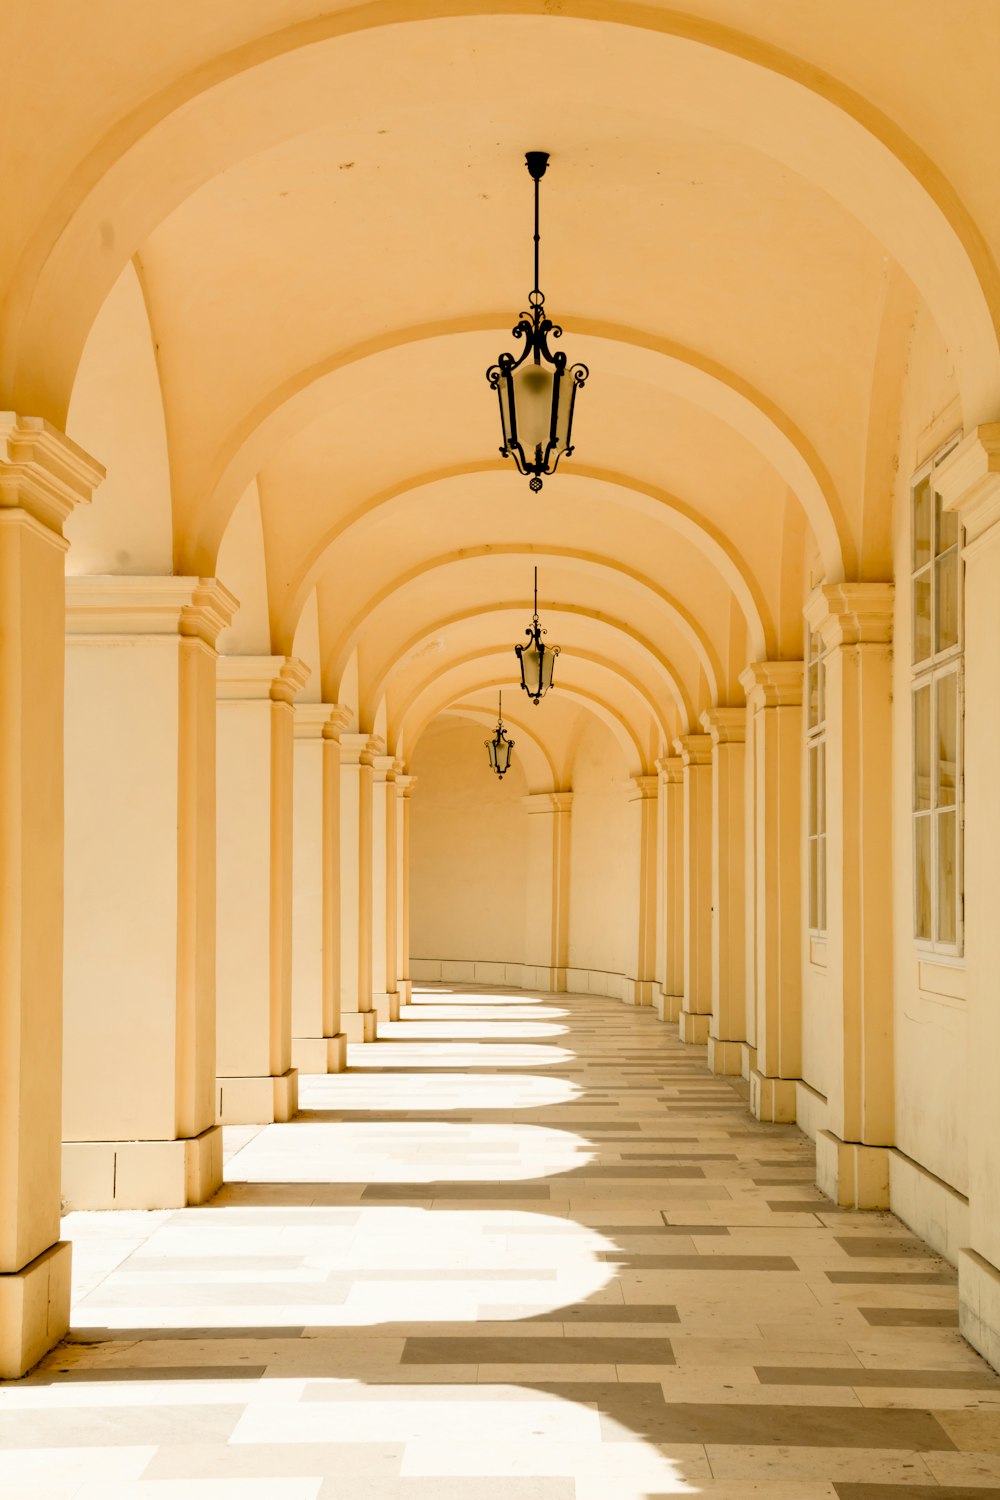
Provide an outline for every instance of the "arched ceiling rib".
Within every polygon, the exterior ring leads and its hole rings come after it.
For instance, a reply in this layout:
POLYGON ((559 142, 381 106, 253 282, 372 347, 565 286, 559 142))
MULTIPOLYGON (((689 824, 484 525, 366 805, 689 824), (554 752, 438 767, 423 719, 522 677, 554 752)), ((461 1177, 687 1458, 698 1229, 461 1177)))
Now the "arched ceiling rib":
MULTIPOLYGON (((242 44, 147 90, 142 104, 105 123, 103 139, 89 121, 93 147, 72 173, 37 184, 35 212, 12 247, 19 255, 3 320, 4 393, 61 422, 86 329, 122 266, 165 215, 207 179, 279 134, 291 136, 311 127, 335 98, 349 118, 367 103, 368 80, 381 75, 398 96, 421 86, 443 104, 449 88, 462 97, 503 98, 524 57, 548 48, 560 61, 560 77, 589 83, 583 106, 591 104, 587 60, 600 55, 605 76, 627 79, 631 101, 647 98, 650 69, 670 77, 671 86, 656 91, 664 107, 719 135, 742 140, 824 187, 879 239, 920 289, 956 355, 968 421, 990 416, 1000 387, 995 329, 1000 298, 996 266, 984 235, 939 167, 878 104, 811 63, 765 40, 703 18, 645 5, 566 0, 552 17, 545 0, 455 4, 388 1, 312 18, 242 44), (434 62, 474 53, 477 67, 434 72, 434 62), (408 68, 400 68, 399 23, 411 44, 408 68), (499 67, 496 89, 483 74, 486 61, 499 67)), ((549 91, 555 109, 572 121, 575 101, 549 91)))

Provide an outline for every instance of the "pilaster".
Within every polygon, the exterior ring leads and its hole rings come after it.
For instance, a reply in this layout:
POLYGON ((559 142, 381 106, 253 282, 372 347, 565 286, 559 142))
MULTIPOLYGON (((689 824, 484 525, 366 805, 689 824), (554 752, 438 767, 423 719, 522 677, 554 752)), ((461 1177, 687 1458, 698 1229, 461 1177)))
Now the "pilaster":
POLYGON ((661 884, 658 899, 658 934, 662 932, 662 948, 658 935, 657 987, 653 1002, 660 1020, 678 1022, 683 1002, 684 982, 684 826, 683 760, 680 755, 668 756, 656 761, 659 778, 658 803, 658 824, 660 843, 659 871, 661 884))
POLYGON ((565 992, 567 987, 572 792, 548 792, 528 795, 522 799, 528 814, 528 875, 526 891, 526 928, 525 963, 534 973, 537 987, 554 992, 565 992))
POLYGON ((294 722, 292 986, 292 1065, 301 1073, 323 1074, 342 1071, 346 1065, 346 1038, 340 1026, 340 759, 339 734, 349 721, 348 711, 330 703, 295 704, 294 722))
POLYGON ((372 1004, 380 1021, 398 1021, 400 1012, 400 999, 396 984, 396 808, 395 761, 392 755, 373 755, 372 764, 371 872, 372 886, 371 958, 372 1004))
POLYGON ((631 859, 631 880, 628 943, 623 1001, 636 1006, 652 1006, 656 980, 658 776, 650 774, 633 775, 626 784, 625 791, 631 859))
POLYGON ((401 1006, 410 1003, 412 996, 412 981, 410 971, 410 837, 411 797, 417 778, 405 772, 405 762, 397 761, 395 782, 397 797, 396 828, 397 842, 397 892, 396 915, 397 965, 397 985, 401 1006))
POLYGON ((892 656, 893 584, 864 582, 823 586, 814 592, 805 609, 806 618, 825 646, 827 917, 827 978, 831 1048, 827 1088, 827 1128, 817 1136, 817 1184, 842 1207, 881 1208, 889 1204, 889 1149, 894 1143, 892 824, 892 656))
POLYGON ((216 829, 215 824, 216 639, 238 608, 235 599, 215 579, 121 576, 77 576, 66 579, 66 762, 64 1025, 67 1059, 63 1080, 63 1197, 71 1209, 184 1207, 210 1198, 222 1181, 221 1131, 215 1120, 216 829))
POLYGON ((712 740, 708 734, 689 734, 675 740, 674 746, 682 761, 683 774, 684 882, 684 999, 679 1018, 679 1038, 688 1044, 703 1045, 708 1041, 712 1004, 712 922, 711 903, 712 881, 712 740))
POLYGON ((218 662, 218 956, 217 977, 218 1119, 223 1123, 268 1123, 290 1119, 297 1109, 298 1075, 291 1062, 292 882, 294 699, 308 678, 308 669, 295 658, 276 656, 223 656, 218 662))
POLYGON ((712 1016, 708 1041, 708 1065, 715 1074, 740 1075, 745 1041, 746 942, 745 931, 745 753, 746 709, 734 707, 715 707, 701 714, 701 724, 712 740, 711 966, 712 1016))
POLYGON ((377 1038, 377 1016, 373 1004, 372 971, 372 759, 384 751, 381 742, 365 733, 341 732, 340 739, 341 803, 341 869, 340 892, 341 928, 341 1025, 349 1043, 374 1042, 377 1038))
POLYGON ((975 428, 934 473, 945 508, 957 512, 965 530, 965 768, 964 927, 967 999, 967 1063, 969 1246, 959 1254, 960 1327, 963 1334, 995 1367, 1000 1368, 1000 1218, 996 1211, 996 1186, 1000 1178, 1000 1097, 996 1077, 996 1060, 1000 1053, 1000 1012, 995 991, 1000 970, 1000 927, 996 915, 996 893, 1000 886, 1000 793, 996 749, 1000 739, 1000 473, 1000 422, 975 428))
POLYGON ((751 1107, 756 1117, 766 1121, 793 1121, 796 1108, 796 1082, 801 1072, 801 954, 802 932, 801 891, 801 790, 803 662, 799 661, 760 661, 749 666, 740 677, 748 703, 748 737, 752 738, 752 835, 746 876, 753 890, 754 942, 753 1004, 755 1015, 755 1064, 750 1073, 751 1107))
POLYGON ((69 1318, 71 1246, 60 1240, 64 823, 63 816, 65 603, 63 522, 77 504, 87 503, 104 470, 59 431, 40 419, 0 413, 0 807, 0 1022, 0 1378, 20 1377, 65 1335, 69 1318))

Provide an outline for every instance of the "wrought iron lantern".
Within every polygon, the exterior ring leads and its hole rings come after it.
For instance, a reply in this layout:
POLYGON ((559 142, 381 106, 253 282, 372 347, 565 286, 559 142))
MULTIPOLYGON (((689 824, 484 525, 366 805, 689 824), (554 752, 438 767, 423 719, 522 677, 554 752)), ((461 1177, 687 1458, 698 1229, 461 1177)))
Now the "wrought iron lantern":
POLYGON ((560 653, 559 646, 546 646, 541 638, 548 633, 540 627, 538 612, 538 571, 536 566, 534 570, 534 610, 531 624, 526 630, 527 644, 517 644, 514 649, 519 661, 522 687, 527 693, 533 704, 537 705, 552 685, 555 659, 560 653))
POLYGON ((493 738, 484 742, 487 749, 491 769, 502 779, 510 767, 514 742, 508 738, 502 719, 502 692, 498 697, 498 724, 493 738))
POLYGON ((539 184, 550 160, 547 152, 533 151, 526 153, 526 163, 534 184, 534 286, 528 297, 529 311, 523 311, 512 335, 525 341, 520 357, 504 352, 487 372, 487 379, 498 395, 503 435, 502 456, 513 458, 520 473, 531 476, 529 486, 536 494, 543 486, 542 476, 554 473, 561 455, 572 453, 572 426, 577 389, 584 384, 590 371, 581 362, 569 367, 566 353, 550 351, 549 340, 560 338, 563 330, 547 317, 539 284, 539 184))

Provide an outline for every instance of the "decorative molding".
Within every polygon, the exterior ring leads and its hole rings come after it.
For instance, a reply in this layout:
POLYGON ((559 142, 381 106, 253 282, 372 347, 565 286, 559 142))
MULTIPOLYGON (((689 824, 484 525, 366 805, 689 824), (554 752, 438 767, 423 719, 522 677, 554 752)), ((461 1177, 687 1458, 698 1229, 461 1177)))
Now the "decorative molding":
POLYGON ((711 737, 713 745, 724 744, 739 744, 745 741, 747 712, 745 708, 716 706, 701 713, 700 724, 711 737))
POLYGON ((324 705, 329 709, 329 717, 323 728, 323 738, 339 742, 341 735, 350 723, 353 717, 353 712, 349 707, 339 704, 324 705))
POLYGON ((656 764, 663 785, 681 784, 683 780, 683 758, 679 755, 667 755, 657 759, 656 764))
POLYGON ((332 706, 324 703, 295 703, 294 708, 294 736, 296 740, 321 741, 330 720, 332 706))
POLYGON ((106 475, 104 467, 55 427, 40 417, 23 416, 10 412, 0 412, 0 510, 21 509, 46 528, 61 537, 63 523, 76 506, 90 502, 93 491, 106 475))
POLYGON ((341 766, 360 766, 371 767, 374 756, 381 753, 383 746, 381 741, 372 737, 366 732, 342 732, 339 737, 341 753, 341 766))
POLYGON ((654 800, 658 797, 659 787, 659 775, 645 774, 631 776, 626 786, 626 794, 628 802, 648 800, 654 800))
POLYGON ((682 760, 684 768, 704 766, 711 766, 712 735, 695 733, 679 737, 674 740, 674 746, 682 760))
POLYGON ((975 542, 994 527, 1000 518, 1000 422, 980 425, 964 438, 933 473, 934 486, 941 494, 944 508, 958 513, 965 528, 967 542, 975 542))
POLYGON ((854 582, 823 585, 813 591, 802 611, 809 626, 821 636, 824 646, 829 649, 845 645, 870 644, 891 645, 893 630, 894 589, 893 582, 854 582))
POLYGON ((739 680, 746 694, 748 706, 755 712, 763 708, 798 706, 802 705, 804 665, 801 660, 763 660, 749 665, 741 674, 739 680))
POLYGON ((66 631, 74 637, 180 636, 199 639, 214 649, 221 630, 230 624, 239 606, 237 600, 217 579, 181 576, 79 575, 66 577, 66 631))
POLYGON ((299 658, 278 656, 222 655, 217 660, 217 698, 222 701, 253 701, 269 699, 273 702, 292 706, 296 695, 305 685, 310 674, 308 667, 299 658))
POLYGON ((568 812, 572 805, 573 795, 572 791, 547 792, 529 793, 521 798, 522 805, 527 809, 529 815, 543 813, 568 812))

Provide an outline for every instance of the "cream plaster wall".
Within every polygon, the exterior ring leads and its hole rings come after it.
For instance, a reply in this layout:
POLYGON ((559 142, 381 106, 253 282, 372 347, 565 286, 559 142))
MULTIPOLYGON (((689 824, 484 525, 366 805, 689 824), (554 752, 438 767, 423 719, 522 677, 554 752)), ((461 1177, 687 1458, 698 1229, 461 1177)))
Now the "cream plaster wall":
POLYGON ((636 879, 634 864, 638 854, 630 835, 626 796, 628 768, 613 737, 603 725, 595 721, 586 726, 577 747, 572 769, 573 803, 572 815, 569 968, 624 977, 628 966, 630 936, 636 919, 632 894, 636 879))
POLYGON ((247 489, 233 513, 219 551, 217 574, 241 603, 232 624, 220 634, 218 647, 221 654, 265 655, 270 652, 270 632, 265 551, 258 486, 255 481, 247 489))
MULTIPOLYGON (((411 952, 415 960, 486 962, 517 964, 524 962, 525 909, 528 851, 528 814, 521 801, 527 789, 515 748, 513 767, 501 781, 488 769, 483 727, 445 714, 428 726, 416 749, 409 769, 418 780, 412 796, 411 831, 411 952)), ((421 976, 418 963, 413 977, 421 976)))

